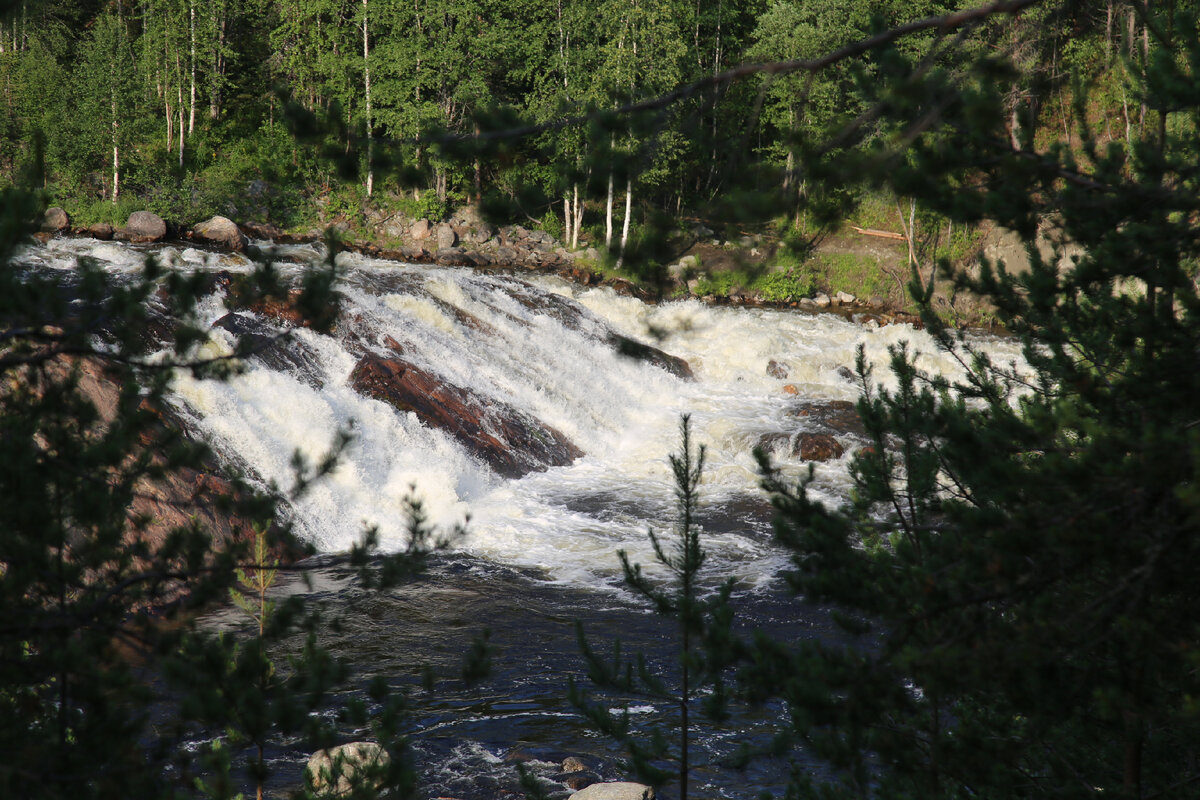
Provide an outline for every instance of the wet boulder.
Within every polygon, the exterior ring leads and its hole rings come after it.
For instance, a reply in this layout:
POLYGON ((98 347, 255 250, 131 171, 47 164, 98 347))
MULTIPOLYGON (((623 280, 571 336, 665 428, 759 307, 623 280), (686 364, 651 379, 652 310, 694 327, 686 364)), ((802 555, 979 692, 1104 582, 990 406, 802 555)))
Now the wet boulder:
POLYGON ((256 318, 236 313, 228 313, 214 322, 213 327, 223 329, 233 334, 237 339, 239 347, 246 357, 255 359, 270 369, 295 375, 311 387, 320 388, 323 384, 317 355, 296 338, 280 332, 256 318))
POLYGON ((98 222, 89 226, 87 230, 88 235, 98 240, 107 241, 112 239, 114 235, 114 230, 111 224, 102 222, 98 222))
POLYGON ((608 342, 621 354, 628 357, 653 364, 682 379, 693 380, 694 376, 690 366, 686 360, 669 354, 655 347, 617 333, 613 332, 608 335, 608 342))
POLYGON ((367 781, 371 787, 377 789, 383 786, 382 771, 390 764, 390 758, 382 746, 373 742, 359 741, 316 752, 310 758, 305 768, 305 773, 318 795, 347 796, 351 794, 356 775, 370 770, 376 774, 358 779, 367 781))
POLYGON ((445 382, 438 376, 400 358, 389 358, 370 353, 362 357, 352 372, 350 380, 355 391, 387 403, 401 411, 412 411, 425 425, 445 431, 488 464, 497 473, 506 477, 520 477, 531 472, 570 464, 584 453, 559 431, 500 401, 445 382))
POLYGON ((780 362, 773 359, 768 361, 766 369, 766 374, 770 377, 782 380, 788 378, 790 371, 790 365, 786 362, 780 362))
POLYGON ((788 409, 787 413, 791 416, 804 419, 815 426, 835 433, 865 436, 866 431, 855 403, 848 401, 804 401, 788 409))
POLYGON ((219 246, 234 251, 243 251, 247 244, 247 238, 233 221, 223 216, 215 216, 194 226, 192 230, 193 239, 199 241, 219 246))
POLYGON ((798 435, 792 451, 793 456, 798 456, 805 461, 823 462, 840 458, 845 452, 845 448, 833 435, 826 433, 803 432, 798 435))
POLYGON ((50 207, 44 213, 41 225, 41 230, 45 232, 56 233, 61 233, 70 229, 70 218, 66 211, 59 207, 50 207))
POLYGON ((122 230, 123 234, 132 241, 136 243, 157 242, 163 240, 167 234, 167 227, 165 221, 157 215, 148 211, 138 211, 131 214, 125 226, 122 230))
POLYGON ((647 785, 631 782, 608 782, 606 783, 595 783, 571 795, 571 800, 654 800, 655 796, 654 789, 647 785))

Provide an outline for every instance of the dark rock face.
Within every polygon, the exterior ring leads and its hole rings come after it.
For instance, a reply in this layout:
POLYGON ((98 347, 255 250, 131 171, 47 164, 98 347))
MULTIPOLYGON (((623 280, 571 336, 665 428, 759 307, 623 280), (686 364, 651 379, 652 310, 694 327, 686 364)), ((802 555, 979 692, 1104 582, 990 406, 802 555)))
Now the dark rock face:
POLYGON ((758 442, 758 448, 780 454, 789 454, 807 461, 823 462, 840 458, 850 449, 856 449, 866 444, 865 428, 853 402, 844 401, 809 401, 797 402, 787 413, 801 422, 800 430, 790 433, 784 431, 763 435, 758 442))
POLYGON ((133 242, 157 242, 165 238, 167 234, 167 227, 165 221, 157 215, 147 211, 137 211, 130 215, 123 232, 133 242))
POLYGON ((223 216, 215 216, 194 226, 192 230, 193 238, 198 241, 209 243, 235 251, 243 251, 247 244, 247 238, 233 221, 223 216))
POLYGON ((229 313, 214 322, 212 327, 219 327, 237 336, 239 346, 249 351, 248 357, 255 358, 271 369, 296 375, 307 384, 318 389, 323 385, 314 354, 299 341, 292 337, 284 339, 273 328, 254 318, 235 313, 229 313))
POLYGON ((426 425, 444 430, 489 464, 497 473, 506 477, 517 477, 553 466, 566 466, 584 454, 558 431, 501 402, 474 394, 466 389, 446 384, 436 376, 400 358, 387 358, 374 354, 365 354, 351 373, 351 382, 356 391, 383 401, 402 411, 413 411, 426 425))
POLYGON ((114 229, 109 223, 95 223, 87 229, 87 234, 98 240, 108 241, 112 239, 114 234, 114 229))
POLYGON ((614 332, 609 334, 608 340, 622 355, 653 364, 682 379, 693 380, 694 375, 687 361, 681 358, 669 354, 659 349, 614 332))
POLYGON ((785 362, 780 362, 773 359, 768 361, 766 369, 766 374, 770 377, 782 380, 786 379, 790 373, 790 366, 785 362))
POLYGON ((857 411, 854 403, 847 401, 805 401, 794 406, 786 412, 791 416, 803 418, 817 425, 813 427, 824 428, 834 433, 865 436, 866 432, 862 420, 857 411))

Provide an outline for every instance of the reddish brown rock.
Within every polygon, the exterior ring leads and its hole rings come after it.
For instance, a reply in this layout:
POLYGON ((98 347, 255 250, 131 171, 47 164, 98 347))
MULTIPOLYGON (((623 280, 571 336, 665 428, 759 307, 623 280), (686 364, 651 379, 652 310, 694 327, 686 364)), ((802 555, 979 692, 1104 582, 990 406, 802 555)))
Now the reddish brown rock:
POLYGON ((865 435, 865 428, 854 403, 847 401, 805 401, 788 410, 789 415, 805 418, 837 433, 848 434, 865 435))
POLYGON ((429 221, 424 219, 419 219, 411 227, 409 233, 410 239, 416 242, 422 242, 430 237, 433 232, 433 227, 429 221))
POLYGON ((297 302, 301 294, 300 290, 292 289, 286 298, 274 297, 261 298, 246 306, 247 309, 261 315, 292 326, 311 327, 311 324, 297 307, 297 302))
POLYGON ((356 391, 383 401, 402 411, 412 411, 425 424, 445 431, 485 461, 498 473, 507 477, 517 477, 550 467, 570 464, 583 453, 560 432, 497 400, 477 395, 466 389, 447 384, 438 377, 402 359, 365 354, 351 374, 351 383, 356 391))
POLYGON ((113 239, 114 231, 113 226, 107 223, 100 222, 95 223, 88 227, 87 232, 90 236, 98 240, 106 241, 113 239))
POLYGON ((793 455, 798 456, 806 461, 816 461, 821 462, 840 458, 845 452, 844 448, 831 434, 803 432, 799 434, 793 449, 793 455))
MULTIPOLYGON (((216 464, 199 469, 175 467, 167 470, 161 477, 145 478, 136 485, 133 501, 127 512, 130 523, 124 537, 131 547, 142 541, 151 552, 160 547, 172 530, 197 522, 211 533, 215 546, 253 537, 252 522, 237 511, 238 503, 249 496, 243 489, 218 473, 216 464)), ((95 359, 72 361, 64 359, 51 365, 52 372, 62 376, 73 366, 77 371, 79 391, 95 406, 101 429, 115 420, 120 394, 119 382, 95 359)), ((142 436, 141 446, 149 449, 152 461, 157 465, 165 465, 165 458, 160 452, 164 435, 173 430, 181 430, 182 422, 167 409, 153 409, 142 404, 144 408, 157 416, 162 423, 142 436)), ((302 554, 298 550, 280 550, 275 554, 286 560, 294 560, 302 554)))

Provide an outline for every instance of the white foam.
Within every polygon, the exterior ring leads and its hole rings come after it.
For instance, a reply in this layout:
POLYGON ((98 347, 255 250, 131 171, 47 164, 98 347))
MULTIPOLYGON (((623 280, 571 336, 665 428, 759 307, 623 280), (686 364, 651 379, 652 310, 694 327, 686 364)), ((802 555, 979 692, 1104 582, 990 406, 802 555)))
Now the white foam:
MULTIPOLYGON (((532 285, 462 269, 402 266, 344 253, 346 314, 362 337, 352 345, 304 330, 294 334, 318 358, 320 390, 302 378, 256 366, 225 383, 180 376, 175 390, 206 437, 263 481, 287 489, 293 485, 290 463, 295 450, 315 462, 330 448, 336 430, 353 425, 355 439, 338 469, 294 504, 300 532, 322 551, 346 551, 368 525, 379 525, 385 549, 400 549, 405 541, 404 496, 414 484, 434 523, 449 527, 471 514, 470 535, 457 546, 482 557, 539 572, 549 580, 577 584, 614 583, 620 571, 617 549, 649 567, 655 558, 646 535, 647 525, 670 531, 673 487, 666 457, 677 450, 679 415, 692 414, 694 440, 708 451, 702 502, 720 508, 736 498, 757 494, 759 478, 750 451, 764 435, 796 429, 786 410, 797 399, 783 391, 791 383, 803 398, 855 401, 859 391, 838 370, 852 366, 860 344, 875 364, 886 365, 889 346, 909 340, 926 370, 956 374, 960 366, 939 352, 927 334, 902 325, 871 330, 835 317, 743 308, 714 308, 690 300, 651 306, 604 289, 584 289, 553 278, 537 278, 532 285), (554 427, 587 454, 573 464, 509 481, 498 477, 450 435, 424 426, 414 414, 357 394, 349 386, 362 346, 389 356, 388 337, 401 345, 406 359, 456 385, 554 427), (688 360, 697 379, 678 379, 657 366, 620 356, 602 335, 608 327, 688 360), (551 305, 556 297, 576 298, 581 307, 573 313, 551 305), (787 365, 786 379, 767 374, 771 360, 787 365), (417 283, 416 293, 406 293, 403 282, 417 283), (648 331, 668 332, 659 342, 648 331)), ((751 584, 769 579, 785 562, 763 532, 734 529, 705 537, 714 567, 751 584)), ((89 254, 119 266, 140 263, 143 254, 125 245, 75 242, 52 256, 59 262, 89 254)), ((847 458, 820 465, 817 495, 834 501, 848 489, 847 458)), ((219 295, 202 302, 199 317, 210 323, 226 312, 219 295)), ((177 255, 187 269, 210 263, 209 254, 189 249, 177 255)), ((999 341, 1000 361, 1017 357, 1015 344, 999 341)), ((885 384, 891 379, 882 365, 874 375, 885 384)), ((784 467, 797 475, 802 465, 794 460, 784 467)), ((229 346, 222 331, 213 347, 229 346)))

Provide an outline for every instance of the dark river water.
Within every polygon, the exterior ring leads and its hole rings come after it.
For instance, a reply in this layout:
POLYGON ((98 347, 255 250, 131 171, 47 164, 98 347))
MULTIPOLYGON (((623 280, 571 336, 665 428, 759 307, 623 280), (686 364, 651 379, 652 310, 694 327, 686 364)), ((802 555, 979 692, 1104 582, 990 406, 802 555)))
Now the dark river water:
MULTIPOLYGON (((517 763, 536 775, 551 797, 569 794, 560 763, 568 756, 580 757, 603 780, 628 779, 620 746, 593 730, 567 697, 569 680, 593 691, 593 700, 615 712, 628 709, 635 729, 646 732, 655 725, 677 737, 678 708, 664 701, 597 691, 589 681, 576 632, 580 623, 594 652, 609 656, 618 637, 624 656, 643 653, 652 671, 671 686, 678 686, 678 635, 672 620, 650 612, 645 604, 625 595, 552 585, 537 576, 463 555, 437 557, 425 574, 399 587, 379 592, 359 589, 353 571, 344 566, 317 567, 309 574, 311 589, 292 577, 278 591, 303 593, 310 607, 320 608, 326 621, 320 643, 352 665, 353 677, 345 692, 330 703, 330 712, 356 692, 361 697, 370 678, 382 675, 394 691, 405 692, 411 704, 407 725, 425 796, 482 800, 520 791, 517 763), (485 631, 492 651, 490 674, 470 687, 460 678, 466 652, 485 631), (431 690, 425 677, 431 669, 435 679, 431 690)), ((780 706, 735 706, 732 718, 720 726, 704 721, 694 709, 691 747, 693 796, 746 798, 764 790, 781 795, 790 768, 821 769, 797 750, 784 759, 759 758, 740 770, 727 761, 741 746, 766 747, 783 720, 780 706)), ((825 610, 792 598, 782 589, 739 590, 733 600, 740 633, 758 629, 786 641, 840 636, 825 610)), ((297 743, 293 749, 278 748, 268 754, 275 772, 270 789, 281 794, 296 788, 309 753, 297 743)), ((238 624, 238 611, 213 614, 211 625, 238 624)), ((277 660, 301 644, 299 636, 277 649, 277 660)), ((345 729, 346 741, 370 737, 368 732, 345 729)), ((676 787, 666 787, 662 796, 675 797, 676 787)))

